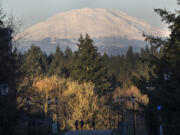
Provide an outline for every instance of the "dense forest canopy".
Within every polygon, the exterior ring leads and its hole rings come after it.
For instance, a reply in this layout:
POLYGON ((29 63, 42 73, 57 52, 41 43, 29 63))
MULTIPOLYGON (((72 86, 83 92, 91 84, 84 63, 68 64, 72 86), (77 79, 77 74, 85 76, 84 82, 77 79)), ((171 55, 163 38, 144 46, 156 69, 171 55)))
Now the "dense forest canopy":
MULTIPOLYGON (((107 108, 103 105, 107 104, 112 107, 113 98, 121 95, 116 94, 114 95, 115 88, 117 93, 123 89, 130 89, 133 84, 132 80, 133 74, 143 70, 144 65, 139 59, 142 54, 134 53, 132 47, 129 48, 125 56, 109 56, 106 54, 100 55, 97 50, 88 34, 84 36, 86 37, 80 36, 78 45, 79 49, 73 53, 69 47, 64 52, 57 46, 56 52, 49 55, 46 55, 38 46, 32 45, 30 49, 26 52, 19 55, 20 71, 19 78, 21 78, 18 88, 17 95, 18 108, 23 108, 25 104, 26 97, 30 97, 36 109, 34 109, 35 112, 40 111, 43 113, 44 111, 47 116, 47 103, 46 101, 50 96, 53 100, 54 95, 58 96, 62 103, 67 101, 67 105, 70 105, 70 99, 67 99, 69 94, 72 92, 75 94, 80 92, 83 88, 86 92, 86 89, 82 87, 88 86, 89 92, 95 96, 90 98, 98 98, 93 100, 96 104, 101 106, 92 107, 97 110, 90 115, 88 114, 90 118, 88 121, 94 117, 97 119, 101 119, 98 127, 103 128, 108 127, 108 121, 102 123, 103 117, 108 117, 106 113, 102 114, 103 110, 98 110, 99 107, 106 109, 103 111, 108 113, 107 108), (69 85, 73 85, 78 87, 79 91, 68 90, 71 86, 69 85), (63 93, 67 93, 65 97, 63 93), (90 88, 89 84, 90 83, 92 88, 90 88), (39 105, 40 109, 37 109, 39 105)), ((83 112, 87 110, 87 108, 82 107, 80 110, 84 118, 83 112)), ((78 95, 74 95, 77 101, 81 96, 87 96, 82 94, 80 97, 78 95)), ((142 49, 142 53, 147 52, 148 48, 146 50, 142 49)), ((69 125, 68 124, 69 128, 74 128, 73 125, 69 125)), ((75 121, 78 114, 72 119, 75 121)), ((68 122, 66 123, 60 123, 67 126, 68 122)), ((129 91, 129 95, 133 93, 132 91, 129 91)), ((78 102, 85 102, 83 99, 78 102)), ((147 98, 141 103, 146 102, 147 98)), ((69 112, 71 116, 72 112, 69 112)), ((59 107, 62 108, 61 104, 59 107)), ((80 119, 80 116, 77 117, 80 119)))

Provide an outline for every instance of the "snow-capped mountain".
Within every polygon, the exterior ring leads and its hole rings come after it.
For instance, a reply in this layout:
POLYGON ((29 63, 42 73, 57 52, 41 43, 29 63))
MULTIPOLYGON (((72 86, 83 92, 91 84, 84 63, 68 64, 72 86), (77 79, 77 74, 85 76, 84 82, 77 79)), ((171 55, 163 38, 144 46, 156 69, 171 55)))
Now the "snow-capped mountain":
POLYGON ((109 49, 113 47, 117 48, 126 48, 130 45, 134 47, 142 47, 144 43, 144 39, 142 36, 142 32, 149 34, 156 35, 164 37, 168 35, 168 31, 163 30, 159 28, 153 26, 144 21, 141 20, 134 17, 128 16, 127 14, 120 11, 116 9, 101 9, 99 8, 95 9, 86 8, 82 9, 78 9, 57 14, 49 18, 43 22, 38 23, 31 27, 25 30, 21 35, 28 35, 29 37, 28 41, 21 42, 21 48, 25 47, 27 48, 33 43, 40 47, 47 52, 50 51, 50 52, 54 50, 57 45, 63 48, 67 46, 71 47, 73 50, 77 48, 76 43, 81 33, 83 35, 87 33, 89 34, 91 38, 95 41, 95 45, 98 46, 99 50, 109 52, 109 49))

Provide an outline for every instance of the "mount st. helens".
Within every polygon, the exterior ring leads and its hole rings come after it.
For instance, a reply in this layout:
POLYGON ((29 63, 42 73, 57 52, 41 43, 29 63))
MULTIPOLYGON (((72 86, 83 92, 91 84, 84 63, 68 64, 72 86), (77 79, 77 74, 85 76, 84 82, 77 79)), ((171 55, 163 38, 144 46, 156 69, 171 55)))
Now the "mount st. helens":
POLYGON ((20 49, 25 50, 29 48, 33 44, 39 46, 40 48, 48 53, 53 52, 58 45, 64 50, 68 46, 73 50, 77 49, 76 43, 81 34, 83 35, 88 33, 94 41, 94 43, 98 48, 100 52, 104 52, 115 55, 124 53, 130 45, 137 51, 142 47, 145 46, 143 35, 142 37, 143 32, 149 34, 156 35, 164 37, 168 35, 168 31, 162 30, 151 25, 143 21, 133 17, 128 16, 127 14, 115 9, 95 9, 85 8, 83 9, 78 9, 58 14, 49 18, 45 21, 37 24, 25 30, 20 36, 28 36, 27 40, 20 41, 20 49))

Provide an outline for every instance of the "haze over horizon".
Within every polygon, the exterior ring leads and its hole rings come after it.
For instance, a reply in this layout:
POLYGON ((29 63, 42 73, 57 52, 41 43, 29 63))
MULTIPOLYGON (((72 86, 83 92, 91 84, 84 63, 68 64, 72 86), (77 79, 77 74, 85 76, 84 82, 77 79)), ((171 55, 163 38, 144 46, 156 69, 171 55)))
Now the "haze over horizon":
POLYGON ((133 1, 129 0, 123 1, 111 0, 75 0, 77 1, 71 0, 60 0, 62 1, 56 0, 51 1, 49 0, 33 0, 29 1, 25 0, 20 0, 16 1, 12 0, 1 0, 1 5, 4 10, 8 15, 12 15, 16 18, 22 18, 22 22, 23 24, 21 28, 23 30, 39 22, 43 21, 52 16, 59 13, 71 10, 85 8, 96 8, 117 9, 128 14, 129 15, 143 20, 157 27, 163 28, 167 28, 167 27, 163 22, 162 24, 160 17, 152 10, 155 8, 161 8, 173 11, 178 8, 176 0, 153 0, 149 1, 139 0, 133 1))

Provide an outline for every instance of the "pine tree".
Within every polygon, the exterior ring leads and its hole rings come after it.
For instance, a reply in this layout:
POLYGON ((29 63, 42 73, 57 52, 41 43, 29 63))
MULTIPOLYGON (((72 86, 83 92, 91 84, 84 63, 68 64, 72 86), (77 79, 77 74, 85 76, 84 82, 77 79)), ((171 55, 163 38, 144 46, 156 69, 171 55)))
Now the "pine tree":
POLYGON ((65 60, 64 55, 62 51, 58 46, 56 49, 56 51, 52 58, 52 61, 49 68, 49 75, 55 75, 55 74, 59 76, 62 76, 64 73, 64 71, 63 71, 65 67, 65 65, 64 58, 65 60))
POLYGON ((66 60, 70 60, 72 58, 73 54, 72 50, 68 47, 65 49, 65 53, 64 53, 66 60))
POLYGON ((101 57, 99 53, 97 52, 97 48, 93 45, 93 41, 90 39, 89 35, 87 35, 84 37, 81 35, 79 39, 79 43, 77 44, 79 48, 78 47, 78 51, 75 52, 71 66, 71 76, 74 80, 78 80, 80 82, 87 81, 87 82, 89 81, 95 84, 95 89, 98 94, 102 94, 104 89, 105 90, 108 89, 108 88, 110 85, 107 80, 106 71, 105 67, 102 64, 101 57))
POLYGON ((68 46, 65 50, 65 54, 64 52, 65 58, 65 66, 63 70, 63 74, 64 73, 66 78, 68 78, 70 75, 70 67, 72 60, 73 56, 73 52, 72 51, 68 46))
POLYGON ((163 130, 164 134, 170 135, 171 134, 176 135, 180 135, 180 112, 178 108, 180 105, 180 71, 179 73, 180 65, 179 67, 180 59, 180 30, 179 32, 180 26, 180 15, 179 11, 172 13, 165 10, 159 9, 154 10, 162 17, 162 21, 164 21, 169 24, 169 28, 171 32, 170 37, 165 40, 158 37, 146 36, 146 40, 151 43, 151 48, 147 52, 143 59, 147 66, 146 74, 139 75, 137 80, 135 81, 137 86, 143 93, 148 95, 149 99, 149 103, 147 109, 147 115, 150 134, 157 135, 159 131, 159 121, 160 123, 159 117, 161 116, 163 126, 163 130), (160 105, 162 106, 162 109, 159 113, 156 108, 160 105))
POLYGON ((0 10, 0 134, 7 135, 13 134, 14 126, 16 119, 16 89, 15 91, 16 85, 16 66, 16 60, 15 60, 11 42, 12 38, 12 34, 13 30, 12 30, 11 26, 7 26, 6 22, 4 20, 5 15, 3 13, 1 9, 0 10), (3 94, 4 87, 9 89, 8 90, 8 91, 4 93, 3 94))
POLYGON ((24 54, 24 58, 22 67, 21 67, 24 72, 25 75, 32 76, 40 76, 46 73, 47 69, 47 59, 46 55, 42 52, 40 48, 34 45, 32 45, 30 49, 24 54))

